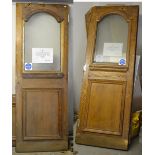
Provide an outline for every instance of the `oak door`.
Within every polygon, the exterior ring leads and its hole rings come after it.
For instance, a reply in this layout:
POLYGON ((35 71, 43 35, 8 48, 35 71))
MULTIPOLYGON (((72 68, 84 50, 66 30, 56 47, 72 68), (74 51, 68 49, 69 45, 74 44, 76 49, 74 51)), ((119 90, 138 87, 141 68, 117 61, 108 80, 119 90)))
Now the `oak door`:
POLYGON ((67 105, 67 95, 68 87, 67 83, 68 77, 68 17, 69 9, 67 5, 35 4, 28 4, 17 4, 16 9, 16 21, 17 19, 16 28, 16 151, 19 152, 44 151, 49 151, 68 150, 68 128, 67 105))
POLYGON ((128 149, 129 141, 130 115, 133 83, 134 65, 135 60, 136 40, 137 31, 138 13, 138 6, 100 6, 91 8, 86 15, 87 43, 86 64, 84 68, 84 75, 80 102, 80 106, 79 119, 77 123, 76 142, 82 144, 104 147, 114 148, 119 149, 128 149))

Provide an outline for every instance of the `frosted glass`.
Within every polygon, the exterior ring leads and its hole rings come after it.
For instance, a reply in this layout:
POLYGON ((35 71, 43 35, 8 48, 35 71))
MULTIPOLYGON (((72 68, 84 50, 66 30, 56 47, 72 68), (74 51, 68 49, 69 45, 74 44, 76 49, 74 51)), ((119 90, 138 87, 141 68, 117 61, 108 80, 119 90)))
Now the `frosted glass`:
POLYGON ((122 16, 118 15, 107 15, 98 23, 97 27, 97 31, 96 44, 94 56, 94 62, 98 62, 100 63, 104 62, 113 63, 119 63, 120 58, 121 59, 123 59, 126 61, 127 44, 128 40, 128 24, 124 18, 122 16))
POLYGON ((25 69, 25 63, 32 63, 32 71, 60 71, 61 56, 60 47, 60 23, 57 22, 55 18, 50 15, 46 13, 36 13, 38 14, 34 14, 26 23, 25 21, 24 34, 24 71, 25 69), (34 49, 35 48, 52 49, 53 51, 53 62, 51 63, 33 63, 32 60, 32 49, 34 49))

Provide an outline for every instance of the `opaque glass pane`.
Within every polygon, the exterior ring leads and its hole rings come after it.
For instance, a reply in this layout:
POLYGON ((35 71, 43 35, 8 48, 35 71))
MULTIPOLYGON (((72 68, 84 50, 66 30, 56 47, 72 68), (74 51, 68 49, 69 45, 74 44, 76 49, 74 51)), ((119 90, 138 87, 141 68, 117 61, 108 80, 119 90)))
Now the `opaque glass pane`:
POLYGON ((25 21, 24 36, 24 70, 35 71, 59 71, 60 69, 60 64, 61 58, 60 60, 61 55, 60 50, 60 23, 58 23, 54 17, 48 14, 44 13, 37 13, 32 16, 26 23, 25 21))
POLYGON ((124 62, 121 64, 125 65, 126 63, 127 42, 128 40, 128 24, 125 20, 124 18, 119 15, 107 15, 98 23, 97 27, 97 31, 96 44, 94 56, 94 62, 98 62, 100 63, 104 62, 113 63, 118 63, 119 65, 120 61, 124 62))

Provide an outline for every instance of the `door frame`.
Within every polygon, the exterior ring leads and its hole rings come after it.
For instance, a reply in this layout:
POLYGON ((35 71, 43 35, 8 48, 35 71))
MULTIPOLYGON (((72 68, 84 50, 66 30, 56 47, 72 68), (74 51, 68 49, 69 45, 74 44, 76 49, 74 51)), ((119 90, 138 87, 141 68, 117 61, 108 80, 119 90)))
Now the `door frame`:
POLYGON ((83 81, 82 85, 80 103, 79 118, 77 122, 76 143, 96 146, 113 148, 117 149, 121 149, 125 150, 128 149, 129 140, 129 136, 131 107, 133 84, 134 71, 135 57, 136 48, 137 32, 138 23, 139 7, 137 6, 94 6, 87 12, 86 17, 87 42, 86 59, 86 69, 83 76, 83 81), (120 80, 123 84, 124 91, 126 92, 124 105, 122 103, 123 116, 121 117, 122 121, 122 126, 121 133, 117 134, 112 134, 108 132, 105 135, 103 131, 97 133, 90 131, 86 128, 87 115, 89 102, 90 82, 95 79, 95 76, 99 78, 95 80, 100 80, 106 82, 106 81, 111 82, 118 84, 120 80), (93 63, 93 57, 95 49, 95 45, 97 32, 97 23, 103 19, 105 16, 113 14, 122 16, 128 23, 128 39, 127 58, 127 62, 125 66, 121 66, 115 64, 105 63, 96 64, 98 63, 93 63), (99 73, 95 73, 95 71, 99 71, 99 73), (114 72, 111 76, 109 75, 114 72))
POLYGON ((20 152, 51 151, 68 150, 68 107, 67 109, 68 101, 67 97, 68 93, 68 23, 69 7, 68 5, 54 4, 43 4, 21 3, 17 3, 16 6, 16 152, 20 152), (60 41, 61 61, 61 71, 31 71, 33 72, 24 71, 23 63, 24 41, 24 23, 33 15, 41 12, 48 13, 54 17, 60 24, 60 31, 61 37, 60 41), (42 89, 43 84, 38 81, 39 79, 44 81, 46 85, 49 85, 51 91, 58 91, 58 97, 60 98, 59 94, 64 93, 63 99, 59 105, 63 103, 59 108, 59 120, 62 120, 59 123, 61 137, 48 137, 45 139, 24 139, 25 130, 24 127, 24 119, 25 115, 24 108, 25 103, 23 102, 23 98, 24 98, 29 87, 33 89, 34 85, 38 85, 36 89, 42 89), (28 84, 28 80, 34 81, 32 85, 28 84), (59 90, 55 87, 57 85, 61 86, 59 90), (51 83, 45 81, 46 79, 50 79, 51 83), (56 78, 58 81, 57 83, 53 82, 56 78), (34 142, 35 140, 35 146, 34 142))

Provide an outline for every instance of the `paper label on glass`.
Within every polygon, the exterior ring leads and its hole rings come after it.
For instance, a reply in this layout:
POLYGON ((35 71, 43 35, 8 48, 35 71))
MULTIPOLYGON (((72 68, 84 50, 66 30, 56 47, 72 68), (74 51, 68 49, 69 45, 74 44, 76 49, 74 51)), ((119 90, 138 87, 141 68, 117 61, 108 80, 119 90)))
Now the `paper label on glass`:
POLYGON ((53 48, 32 48, 32 63, 53 63, 53 48))
POLYGON ((123 43, 104 43, 103 54, 103 56, 109 56, 116 57, 114 56, 118 57, 122 57, 123 43))
POLYGON ((112 57, 100 55, 96 55, 95 60, 97 62, 111 62, 112 57))
POLYGON ((118 63, 120 59, 120 57, 115 57, 117 56, 113 57, 110 57, 110 62, 114 63, 118 63))
POLYGON ((104 55, 96 55, 95 60, 97 62, 103 62, 104 57, 102 56, 104 55))

